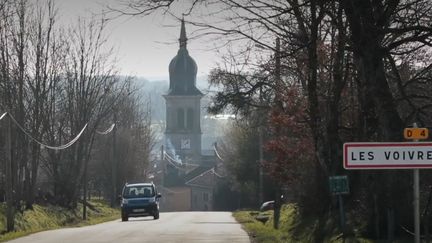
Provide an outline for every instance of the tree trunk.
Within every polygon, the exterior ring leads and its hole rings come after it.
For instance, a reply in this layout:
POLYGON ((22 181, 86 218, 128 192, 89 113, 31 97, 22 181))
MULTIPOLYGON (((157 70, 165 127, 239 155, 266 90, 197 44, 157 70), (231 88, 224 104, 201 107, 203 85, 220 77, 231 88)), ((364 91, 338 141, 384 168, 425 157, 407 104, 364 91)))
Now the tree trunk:
POLYGON ((29 171, 30 177, 29 175, 27 189, 28 187, 28 192, 26 196, 26 208, 30 209, 32 206, 35 200, 36 187, 38 170, 39 162, 39 145, 35 143, 34 142, 32 147, 31 166, 31 171, 29 171))
POLYGON ((367 113, 375 113, 378 122, 377 135, 378 140, 388 142, 400 141, 402 138, 403 123, 397 111, 396 106, 385 76, 383 57, 375 55, 379 52, 378 48, 368 48, 362 47, 362 51, 355 56, 356 62, 358 66, 361 82, 364 82, 365 87, 362 91, 362 95, 366 104, 366 108, 371 110, 366 110, 367 113))
MULTIPOLYGON (((393 141, 400 141, 402 138, 402 133, 403 123, 398 113, 394 99, 387 81, 386 74, 384 67, 384 58, 386 54, 381 44, 383 37, 384 39, 383 29, 388 26, 385 26, 386 20, 376 21, 377 16, 373 14, 380 14, 378 10, 374 9, 370 2, 360 1, 346 0, 342 2, 351 31, 351 38, 353 49, 354 59, 362 88, 360 92, 362 98, 364 111, 367 119, 371 119, 371 123, 365 122, 365 129, 375 128, 373 118, 376 117, 378 123, 377 130, 367 132, 367 134, 376 135, 375 139, 388 142, 393 141)), ((370 137, 365 139, 371 139, 370 137)))

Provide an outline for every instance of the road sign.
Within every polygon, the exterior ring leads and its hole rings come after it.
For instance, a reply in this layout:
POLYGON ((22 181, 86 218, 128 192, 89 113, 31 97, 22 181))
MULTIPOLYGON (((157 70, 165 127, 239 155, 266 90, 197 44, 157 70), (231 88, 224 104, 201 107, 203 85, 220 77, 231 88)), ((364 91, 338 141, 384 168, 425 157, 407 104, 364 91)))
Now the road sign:
POLYGON ((346 176, 330 176, 329 179, 330 192, 334 195, 347 194, 349 194, 349 190, 348 177, 346 176))
POLYGON ((406 142, 404 143, 344 143, 343 162, 344 169, 403 169, 426 168, 432 168, 432 142, 406 142))
POLYGON ((429 129, 427 128, 405 128, 404 131, 404 138, 407 139, 427 139, 429 134, 429 129))

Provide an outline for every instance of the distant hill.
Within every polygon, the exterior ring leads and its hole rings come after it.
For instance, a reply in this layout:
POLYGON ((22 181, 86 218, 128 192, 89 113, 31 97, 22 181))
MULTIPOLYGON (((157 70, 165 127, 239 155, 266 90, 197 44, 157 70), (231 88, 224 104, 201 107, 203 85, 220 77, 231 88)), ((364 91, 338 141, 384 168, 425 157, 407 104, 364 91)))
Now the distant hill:
POLYGON ((169 85, 168 80, 158 80, 150 81, 147 79, 141 77, 137 77, 134 81, 138 87, 140 87, 139 93, 146 99, 150 102, 151 106, 151 110, 152 118, 153 122, 159 123, 161 121, 165 121, 165 103, 164 98, 161 96, 166 93, 168 89, 169 85))
MULTIPOLYGON (((165 102, 162 96, 168 92, 169 84, 168 77, 152 77, 148 78, 140 77, 135 77, 135 84, 140 88, 139 93, 150 100, 152 109, 152 120, 156 122, 159 121, 165 121, 165 102)), ((210 101, 210 96, 206 93, 208 93, 209 85, 208 86, 207 76, 197 76, 197 86, 205 95, 201 101, 202 111, 202 116, 205 116, 207 114, 206 109, 210 101)))
MULTIPOLYGON (((197 76, 196 85, 201 91, 209 89, 208 88, 208 78, 205 74, 204 76, 197 76)), ((157 82, 162 81, 167 82, 167 86, 169 81, 169 76, 150 76, 148 77, 137 77, 137 79, 141 80, 145 80, 151 82, 157 82)))

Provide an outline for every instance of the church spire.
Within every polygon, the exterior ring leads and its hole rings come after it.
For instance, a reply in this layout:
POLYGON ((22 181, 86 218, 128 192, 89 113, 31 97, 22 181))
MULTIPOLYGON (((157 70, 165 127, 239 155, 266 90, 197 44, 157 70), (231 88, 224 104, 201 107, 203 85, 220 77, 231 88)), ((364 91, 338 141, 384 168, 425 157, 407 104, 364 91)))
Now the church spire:
POLYGON ((186 48, 187 40, 185 26, 184 18, 182 18, 181 25, 181 29, 179 41, 180 48, 186 48))

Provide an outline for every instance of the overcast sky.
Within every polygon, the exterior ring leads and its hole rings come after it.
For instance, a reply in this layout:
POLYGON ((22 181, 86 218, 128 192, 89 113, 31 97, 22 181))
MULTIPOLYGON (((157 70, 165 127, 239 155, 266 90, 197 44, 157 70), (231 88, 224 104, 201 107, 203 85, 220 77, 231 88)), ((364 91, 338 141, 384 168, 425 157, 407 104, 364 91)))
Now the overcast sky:
MULTIPOLYGON (((119 66, 122 74, 144 77, 150 79, 159 79, 164 77, 168 77, 168 66, 171 59, 177 54, 178 46, 178 40, 180 32, 180 23, 172 17, 159 14, 154 16, 126 18, 117 19, 108 26, 107 33, 109 38, 109 44, 116 48, 116 55, 119 60, 119 66)), ((90 12, 100 13, 105 3, 113 5, 118 1, 114 0, 55 0, 58 9, 60 14, 60 22, 67 25, 75 22, 79 16, 89 16, 90 12)), ((198 76, 207 75, 210 69, 215 66, 217 62, 214 51, 211 51, 211 44, 207 43, 198 39, 188 40, 188 49, 190 54, 198 64, 198 76)), ((189 37, 193 27, 186 24, 186 30, 189 37)))

